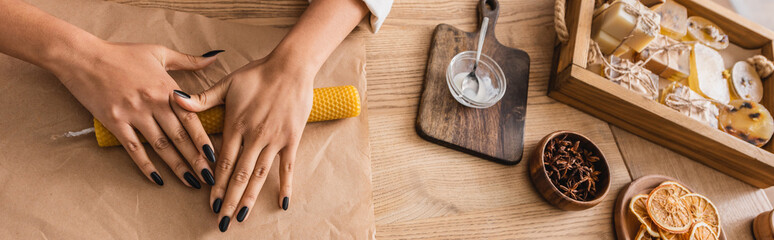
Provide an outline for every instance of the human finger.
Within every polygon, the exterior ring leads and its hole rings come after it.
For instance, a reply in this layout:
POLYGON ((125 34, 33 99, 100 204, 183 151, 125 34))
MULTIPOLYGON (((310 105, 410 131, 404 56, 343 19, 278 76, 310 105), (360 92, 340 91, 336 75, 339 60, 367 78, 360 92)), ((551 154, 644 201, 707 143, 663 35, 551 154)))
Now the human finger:
POLYGON ((157 124, 153 119, 135 123, 135 126, 148 141, 154 150, 179 178, 186 185, 200 190, 201 185, 191 172, 187 164, 183 161, 166 136, 157 124))
POLYGON ((163 179, 162 179, 153 163, 150 160, 144 148, 134 130, 129 124, 111 124, 103 122, 108 130, 115 136, 125 149, 130 156, 130 157, 145 176, 150 180, 160 186, 164 185, 163 179))
POLYGON ((229 178, 231 175, 242 144, 242 135, 230 128, 225 128, 223 135, 223 140, 220 151, 219 159, 216 163, 215 174, 215 185, 211 188, 210 199, 211 205, 213 212, 217 214, 220 213, 229 178))
MULTIPOLYGON (((171 111, 166 111, 158 112, 154 114, 158 120, 160 125, 170 138, 179 151, 185 158, 198 175, 200 179, 210 185, 214 185, 214 177, 206 160, 207 153, 206 149, 210 146, 210 140, 195 113, 185 111, 174 103, 171 103, 171 111), (201 151, 196 146, 202 146, 201 151)), ((214 162, 214 156, 211 156, 214 162)), ((209 153, 212 153, 211 148, 209 153)))
POLYGON ((239 205, 238 204, 248 184, 251 180, 257 159, 264 145, 259 145, 254 143, 246 142, 243 150, 231 175, 226 192, 223 198, 223 208, 219 215, 220 222, 219 225, 220 232, 225 232, 228 228, 230 220, 233 218, 239 205))
POLYGON ((295 144, 284 147, 279 154, 280 156, 280 167, 279 171, 280 181, 280 186, 279 205, 285 212, 288 208, 292 193, 293 172, 294 164, 296 159, 296 155, 298 144, 295 144))
POLYGON ((277 155, 277 148, 266 146, 261 153, 256 163, 252 173, 251 178, 238 206, 239 206, 239 210, 236 214, 236 220, 239 222, 243 222, 249 215, 249 209, 253 207, 262 188, 267 178, 268 173, 273 161, 277 155))
POLYGON ((216 60, 215 55, 225 51, 223 50, 216 50, 208 52, 200 56, 195 56, 187 54, 181 53, 177 51, 166 48, 164 48, 164 64, 167 70, 198 70, 203 68, 214 62, 216 60))

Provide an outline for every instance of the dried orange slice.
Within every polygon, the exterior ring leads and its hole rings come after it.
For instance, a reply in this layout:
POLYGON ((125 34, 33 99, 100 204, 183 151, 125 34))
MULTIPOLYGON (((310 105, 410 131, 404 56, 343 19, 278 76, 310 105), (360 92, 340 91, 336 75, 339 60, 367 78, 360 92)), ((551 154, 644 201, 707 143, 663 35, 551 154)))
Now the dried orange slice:
POLYGON ((630 200, 629 209, 639 221, 643 226, 649 235, 659 237, 659 233, 657 232, 658 228, 652 221, 648 214, 646 205, 648 196, 644 194, 640 194, 635 196, 630 200))
POLYGON ((680 198, 685 189, 677 184, 662 184, 650 192, 646 205, 648 214, 653 222, 660 228, 671 233, 684 233, 689 231, 693 222, 691 213, 681 198, 680 198))
POLYGON ((683 234, 678 234, 670 233, 662 229, 659 229, 660 237, 660 239, 665 240, 682 240, 682 238, 683 234))
POLYGON ((640 229, 637 234, 635 238, 635 240, 655 240, 659 239, 658 237, 654 237, 650 235, 645 225, 641 225, 640 229))
POLYGON ((710 227, 716 235, 720 235, 721 230, 720 225, 720 218, 716 208, 712 202, 707 198, 699 194, 688 194, 680 198, 685 202, 685 203, 691 213, 695 223, 702 222, 710 226, 710 227))
POLYGON ((695 224, 691 230, 690 233, 686 239, 689 240, 718 240, 718 235, 712 230, 711 226, 703 222, 698 222, 700 223, 695 224))
POLYGON ((681 190, 679 194, 681 198, 684 195, 692 193, 691 191, 681 184, 673 181, 664 181, 658 186, 669 185, 675 185, 675 186, 680 188, 681 190))

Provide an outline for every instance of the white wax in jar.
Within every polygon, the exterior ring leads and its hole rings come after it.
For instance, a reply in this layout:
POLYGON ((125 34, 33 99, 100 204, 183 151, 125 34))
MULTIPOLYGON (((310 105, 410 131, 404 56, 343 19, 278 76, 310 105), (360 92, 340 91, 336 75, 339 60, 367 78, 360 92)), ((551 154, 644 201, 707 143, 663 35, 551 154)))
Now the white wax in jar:
POLYGON ((479 79, 479 87, 477 93, 471 89, 462 89, 462 85, 464 80, 471 72, 465 72, 459 73, 454 76, 453 81, 457 89, 462 90, 462 94, 467 98, 476 102, 487 102, 494 98, 498 94, 498 90, 492 84, 492 79, 487 75, 483 75, 479 73, 481 72, 477 70, 479 79))

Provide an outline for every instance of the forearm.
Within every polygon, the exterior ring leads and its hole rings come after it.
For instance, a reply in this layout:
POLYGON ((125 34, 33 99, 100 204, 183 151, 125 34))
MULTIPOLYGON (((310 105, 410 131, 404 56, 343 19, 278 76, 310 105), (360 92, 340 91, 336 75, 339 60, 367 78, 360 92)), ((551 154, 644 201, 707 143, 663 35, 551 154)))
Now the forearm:
POLYGON ((355 27, 368 13, 368 9, 361 0, 313 0, 296 24, 275 49, 272 55, 284 57, 284 61, 305 71, 310 71, 312 75, 317 72, 328 57, 355 27))
POLYGON ((95 51, 95 45, 102 41, 98 38, 62 20, 56 18, 28 4, 18 0, 0 0, 0 25, 0 52, 34 64, 54 72, 57 68, 66 68, 65 64, 74 64, 74 61, 84 61, 83 55, 90 51, 95 51))

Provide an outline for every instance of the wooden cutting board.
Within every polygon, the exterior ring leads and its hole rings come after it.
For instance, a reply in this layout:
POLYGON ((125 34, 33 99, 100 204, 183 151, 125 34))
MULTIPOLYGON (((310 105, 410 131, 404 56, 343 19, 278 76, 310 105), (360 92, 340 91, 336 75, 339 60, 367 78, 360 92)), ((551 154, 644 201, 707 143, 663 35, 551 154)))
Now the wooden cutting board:
POLYGON ((503 70, 506 80, 506 93, 500 102, 487 109, 476 109, 467 107, 459 103, 452 97, 446 82, 446 70, 451 60, 457 53, 469 50, 475 51, 480 28, 475 32, 465 32, 446 24, 440 24, 435 29, 427 66, 427 70, 416 125, 417 132, 423 138, 429 141, 483 158, 503 164, 511 165, 519 163, 522 158, 530 58, 527 53, 521 50, 503 46, 496 38, 494 33, 499 10, 498 0, 481 0, 479 4, 479 23, 484 16, 490 19, 482 52, 496 61, 503 70))

